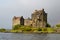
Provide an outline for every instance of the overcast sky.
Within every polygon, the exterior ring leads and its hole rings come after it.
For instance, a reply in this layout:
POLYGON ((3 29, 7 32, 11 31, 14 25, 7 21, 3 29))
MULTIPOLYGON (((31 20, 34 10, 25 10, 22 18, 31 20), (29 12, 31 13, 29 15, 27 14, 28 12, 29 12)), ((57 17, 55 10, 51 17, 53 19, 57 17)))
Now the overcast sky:
POLYGON ((46 13, 48 13, 48 23, 52 24, 50 25, 56 25, 54 24, 60 23, 60 0, 0 0, 0 28, 10 28, 8 29, 12 28, 12 20, 13 16, 23 16, 25 18, 31 17, 32 12, 36 9, 39 10, 42 8, 44 8, 46 13))

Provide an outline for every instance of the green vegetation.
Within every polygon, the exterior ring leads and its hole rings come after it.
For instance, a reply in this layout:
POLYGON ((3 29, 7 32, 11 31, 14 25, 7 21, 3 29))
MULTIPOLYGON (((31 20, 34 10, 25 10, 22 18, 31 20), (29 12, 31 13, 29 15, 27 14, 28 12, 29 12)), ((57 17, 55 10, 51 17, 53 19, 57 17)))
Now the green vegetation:
POLYGON ((13 26, 13 30, 17 30, 22 26, 18 24, 18 25, 13 26))
POLYGON ((36 29, 39 31, 42 31, 42 29, 40 28, 36 29))
POLYGON ((3 28, 2 29, 1 27, 0 32, 5 32, 7 30, 3 28))
MULTIPOLYGON (((30 32, 31 33, 52 33, 56 31, 58 29, 56 28, 52 28, 49 26, 44 28, 40 27, 41 28, 34 28, 30 26, 28 26, 18 25, 20 24, 13 26, 12 30, 7 31, 9 30, 6 31, 6 29, 2 28, 1 27, 0 32, 8 32, 17 33, 21 32, 26 33, 30 32)), ((59 25, 56 26, 59 27, 59 25)), ((49 25, 49 24, 48 23, 48 25, 49 25)))
POLYGON ((46 32, 50 33, 54 32, 54 29, 52 28, 51 27, 48 23, 48 26, 45 28, 33 28, 30 26, 25 26, 19 25, 15 25, 11 31, 12 32, 17 32, 15 33, 20 32, 37 32, 35 33, 40 32, 45 33, 46 32))
POLYGON ((32 29, 29 27, 27 27, 23 30, 27 31, 31 31, 32 29))
POLYGON ((50 33, 54 32, 54 28, 47 28, 47 32, 50 33))
POLYGON ((55 26, 59 28, 60 26, 60 24, 58 24, 55 26))
POLYGON ((51 27, 51 26, 48 22, 46 26, 47 27, 51 27))

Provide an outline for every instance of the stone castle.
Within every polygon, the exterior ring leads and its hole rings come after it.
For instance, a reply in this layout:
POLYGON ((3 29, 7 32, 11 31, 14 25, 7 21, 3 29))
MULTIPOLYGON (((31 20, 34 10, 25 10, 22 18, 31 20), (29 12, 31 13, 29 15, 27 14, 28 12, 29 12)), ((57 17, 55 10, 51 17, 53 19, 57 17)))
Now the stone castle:
POLYGON ((31 18, 30 20, 30 18, 26 19, 23 18, 23 16, 19 17, 14 16, 13 19, 13 26, 16 25, 20 24, 21 25, 31 26, 36 28, 41 27, 46 27, 47 23, 47 13, 45 13, 44 9, 40 10, 36 10, 32 13, 31 18))

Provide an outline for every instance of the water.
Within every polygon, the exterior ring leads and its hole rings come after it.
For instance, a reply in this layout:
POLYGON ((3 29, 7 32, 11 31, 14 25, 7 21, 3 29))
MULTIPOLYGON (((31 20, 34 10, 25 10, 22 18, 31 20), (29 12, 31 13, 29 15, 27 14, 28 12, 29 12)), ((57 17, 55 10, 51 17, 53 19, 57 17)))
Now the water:
POLYGON ((0 33, 0 40, 60 40, 60 34, 30 34, 18 33, 0 33))

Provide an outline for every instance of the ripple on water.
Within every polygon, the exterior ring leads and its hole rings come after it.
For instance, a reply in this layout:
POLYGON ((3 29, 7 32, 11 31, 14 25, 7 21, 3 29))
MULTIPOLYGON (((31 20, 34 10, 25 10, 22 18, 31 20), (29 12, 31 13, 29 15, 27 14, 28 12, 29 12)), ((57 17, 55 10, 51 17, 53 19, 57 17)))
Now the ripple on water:
POLYGON ((18 33, 20 34, 16 33, 0 33, 0 40, 60 40, 60 34, 30 34, 18 33))

